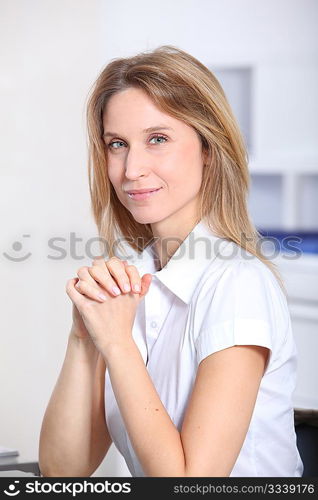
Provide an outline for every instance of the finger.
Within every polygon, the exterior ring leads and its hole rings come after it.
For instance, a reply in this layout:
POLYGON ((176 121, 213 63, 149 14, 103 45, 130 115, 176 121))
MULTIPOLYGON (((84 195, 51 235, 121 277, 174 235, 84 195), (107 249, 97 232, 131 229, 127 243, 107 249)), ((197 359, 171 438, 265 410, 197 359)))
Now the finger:
POLYGON ((79 279, 76 277, 67 281, 66 286, 66 292, 67 294, 75 305, 79 305, 83 299, 83 297, 81 293, 76 289, 75 285, 78 283, 79 279))
POLYGON ((87 298, 101 302, 105 301, 107 297, 105 294, 105 292, 93 278, 90 274, 88 266, 84 266, 79 269, 77 273, 80 279, 75 285, 75 287, 81 294, 86 296, 87 298))
MULTIPOLYGON (((103 256, 99 256, 94 259, 92 265, 94 266, 98 266, 103 268, 106 264, 106 262, 103 256)), ((116 258, 126 266, 126 265, 130 265, 129 264, 127 260, 121 260, 117 257, 112 257, 115 258, 116 258)))
POLYGON ((99 257, 95 257, 92 263, 93 266, 97 266, 104 267, 105 265, 105 260, 103 256, 97 256, 99 257))
POLYGON ((146 295, 148 291, 152 281, 152 274, 148 273, 144 275, 143 274, 141 281, 141 289, 140 298, 141 298, 146 295))
POLYGON ((79 268, 77 272, 77 274, 80 280, 88 282, 92 287, 94 287, 100 291, 98 285, 91 275, 90 275, 88 266, 84 266, 80 268, 79 268))
POLYGON ((106 266, 104 262, 102 267, 98 265, 94 265, 87 269, 92 279, 94 279, 101 287, 109 292, 112 296, 116 296, 121 294, 121 292, 117 285, 116 281, 114 280, 106 266))
POLYGON ((106 262, 106 266, 108 269, 110 273, 116 281, 122 292, 127 293, 131 291, 131 289, 129 277, 126 272, 124 262, 117 258, 118 257, 114 257, 112 258, 106 262))
POLYGON ((75 287, 81 294, 86 296, 88 298, 99 301, 100 302, 104 302, 107 298, 106 294, 98 289, 98 290, 93 286, 86 281, 83 281, 79 280, 75 286, 75 287))
POLYGON ((141 291, 141 279, 139 273, 137 269, 134 265, 129 265, 128 262, 125 267, 125 271, 129 277, 132 291, 134 293, 140 293, 141 291))

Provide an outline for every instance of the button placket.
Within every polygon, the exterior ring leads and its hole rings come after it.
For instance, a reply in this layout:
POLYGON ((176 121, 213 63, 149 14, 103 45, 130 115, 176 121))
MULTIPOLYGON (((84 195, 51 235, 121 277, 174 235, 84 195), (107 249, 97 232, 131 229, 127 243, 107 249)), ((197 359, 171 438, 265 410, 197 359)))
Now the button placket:
POLYGON ((148 352, 148 357, 149 357, 151 350, 157 339, 159 334, 160 328, 163 318, 162 319, 161 302, 161 294, 160 283, 155 277, 153 280, 152 287, 153 287, 145 297, 146 331, 146 337, 148 352))

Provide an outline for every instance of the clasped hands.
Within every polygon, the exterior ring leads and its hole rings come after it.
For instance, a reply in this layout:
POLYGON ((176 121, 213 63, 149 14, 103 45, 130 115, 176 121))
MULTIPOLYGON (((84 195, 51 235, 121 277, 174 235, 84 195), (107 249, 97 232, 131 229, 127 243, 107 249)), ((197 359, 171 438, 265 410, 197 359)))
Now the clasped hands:
POLYGON ((137 268, 118 258, 114 257, 106 261, 99 256, 93 260, 91 267, 83 266, 77 272, 77 278, 73 278, 67 281, 66 291, 73 304, 73 327, 76 335, 81 338, 86 338, 90 337, 99 351, 106 355, 109 346, 119 343, 124 343, 132 339, 132 329, 139 303, 148 292, 153 275, 147 273, 140 278, 137 268))

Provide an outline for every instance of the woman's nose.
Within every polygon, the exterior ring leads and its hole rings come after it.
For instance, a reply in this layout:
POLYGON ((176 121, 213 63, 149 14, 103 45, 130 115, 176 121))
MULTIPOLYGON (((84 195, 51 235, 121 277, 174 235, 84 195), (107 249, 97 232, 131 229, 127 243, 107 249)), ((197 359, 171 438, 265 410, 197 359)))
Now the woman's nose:
POLYGON ((126 157, 125 166, 125 174, 127 178, 132 179, 140 177, 141 175, 145 175, 149 170, 149 159, 144 151, 140 147, 134 146, 136 147, 130 147, 128 153, 126 157))

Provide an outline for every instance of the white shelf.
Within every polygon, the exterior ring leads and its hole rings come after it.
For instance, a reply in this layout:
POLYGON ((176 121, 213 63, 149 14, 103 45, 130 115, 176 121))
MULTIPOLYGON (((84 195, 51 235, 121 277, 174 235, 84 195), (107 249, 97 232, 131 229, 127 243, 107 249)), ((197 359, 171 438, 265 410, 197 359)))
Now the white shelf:
POLYGON ((310 172, 286 173, 283 168, 280 172, 272 168, 265 172, 263 168, 258 171, 254 170, 251 175, 251 186, 249 196, 249 206, 252 218, 255 224, 263 229, 280 229, 290 231, 296 230, 313 231, 318 231, 318 172, 310 172))
MULTIPOLYGON (((251 187, 249 195, 249 206, 252 218, 256 226, 265 229, 300 230, 318 230, 318 151, 313 132, 317 124, 316 115, 307 101, 313 90, 313 82, 317 76, 316 67, 301 68, 296 67, 284 68, 283 74, 278 67, 272 67, 269 72, 252 65, 211 68, 224 90, 244 137, 249 156, 249 169, 251 176, 251 187), (295 95, 290 86, 298 77, 304 79, 308 74, 308 95, 305 102, 299 102, 295 109, 295 95), (293 122, 292 110, 298 109, 303 125, 293 122), (286 88, 286 74, 290 76, 294 73, 294 80, 289 78, 289 87, 286 88), (271 86, 275 74, 278 86, 271 86)), ((313 106, 317 102, 313 99, 313 106)))
POLYGON ((318 255, 303 254, 292 260, 288 259, 289 255, 280 253, 273 261, 277 266, 283 277, 288 293, 289 301, 291 302, 291 306, 295 306, 295 312, 301 310, 301 307, 310 308, 310 307, 316 309, 313 314, 309 313, 309 316, 318 318, 318 255))
POLYGON ((309 155, 305 152, 301 155, 289 154, 285 152, 277 152, 277 154, 257 159, 250 155, 249 162, 249 170, 251 174, 269 174, 292 175, 318 175, 318 156, 309 155))
POLYGON ((294 260, 287 260, 284 255, 281 254, 273 260, 278 267, 284 280, 287 291, 289 311, 291 316, 292 328, 297 350, 297 382, 293 399, 295 406, 301 408, 318 409, 318 366, 316 356, 318 344, 318 256, 314 255, 303 254, 294 260))

